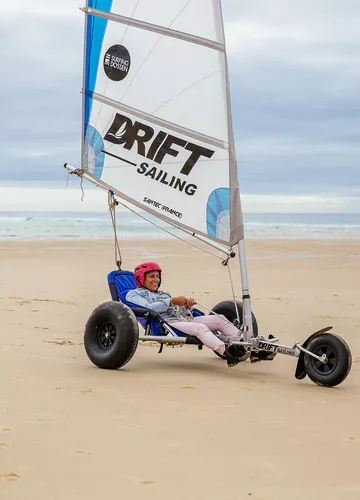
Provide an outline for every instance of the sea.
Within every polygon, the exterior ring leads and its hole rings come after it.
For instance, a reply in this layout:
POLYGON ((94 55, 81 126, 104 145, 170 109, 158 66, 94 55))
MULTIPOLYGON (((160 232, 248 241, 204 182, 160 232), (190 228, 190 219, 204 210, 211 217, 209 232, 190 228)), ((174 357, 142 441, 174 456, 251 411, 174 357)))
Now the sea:
MULTIPOLYGON (((0 211, 0 240, 39 240, 43 239, 64 240, 103 239, 113 238, 113 228, 109 212, 80 213, 76 212, 10 212, 0 211)), ((250 213, 244 214, 245 228, 245 237, 249 239, 267 238, 272 239, 308 239, 360 239, 360 213, 338 213, 334 214, 326 213, 250 213)), ((147 214, 143 214, 151 223, 130 212, 117 212, 117 232, 119 238, 128 239, 149 239, 163 237, 171 237, 171 233, 178 235, 184 235, 181 231, 147 214)))

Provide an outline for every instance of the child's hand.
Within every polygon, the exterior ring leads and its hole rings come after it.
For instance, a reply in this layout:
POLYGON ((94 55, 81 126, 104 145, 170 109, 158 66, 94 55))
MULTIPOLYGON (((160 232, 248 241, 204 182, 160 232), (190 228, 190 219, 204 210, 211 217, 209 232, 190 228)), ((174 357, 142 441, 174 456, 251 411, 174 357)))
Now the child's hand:
POLYGON ((172 297, 171 302, 173 305, 182 306, 186 306, 188 299, 184 296, 179 296, 175 297, 172 297))
POLYGON ((184 306, 187 308, 191 307, 196 304, 196 300, 193 298, 188 298, 184 296, 178 296, 176 297, 172 297, 171 302, 174 305, 180 306, 184 306))
POLYGON ((196 305, 197 302, 196 301, 194 298, 188 298, 187 301, 186 307, 189 308, 195 305, 196 305))

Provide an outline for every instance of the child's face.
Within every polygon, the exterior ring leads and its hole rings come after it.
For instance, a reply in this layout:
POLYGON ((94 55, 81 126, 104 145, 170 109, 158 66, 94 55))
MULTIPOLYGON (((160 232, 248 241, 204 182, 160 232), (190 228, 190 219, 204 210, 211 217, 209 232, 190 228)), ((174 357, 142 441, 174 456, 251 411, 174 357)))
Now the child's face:
POLYGON ((160 281, 160 276, 159 271, 150 271, 145 274, 144 285, 149 290, 154 292, 158 289, 160 281))

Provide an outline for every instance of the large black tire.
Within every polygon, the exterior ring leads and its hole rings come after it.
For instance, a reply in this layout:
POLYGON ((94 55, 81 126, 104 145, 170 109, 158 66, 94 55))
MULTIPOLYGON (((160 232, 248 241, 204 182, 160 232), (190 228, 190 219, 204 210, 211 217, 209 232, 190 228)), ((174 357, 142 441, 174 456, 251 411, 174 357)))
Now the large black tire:
MULTIPOLYGON (((215 313, 224 315, 228 320, 232 322, 237 319, 237 315, 234 302, 233 300, 227 300, 219 303, 215 305, 212 309, 215 313)), ((254 337, 258 337, 258 325, 254 314, 252 312, 253 327, 253 331, 254 337)), ((242 315, 243 309, 242 302, 238 301, 236 303, 238 312, 239 314, 239 318, 242 319, 242 315)), ((214 351, 215 354, 222 359, 226 359, 226 356, 214 351)))
POLYGON ((311 352, 319 356, 326 354, 329 361, 325 364, 306 354, 304 356, 305 370, 310 379, 317 384, 323 386, 332 387, 337 385, 344 381, 350 371, 352 362, 352 358, 350 349, 346 342, 340 337, 336 335, 326 333, 316 337, 305 347, 311 352))
POLYGON ((121 367, 128 363, 135 353, 138 344, 139 334, 138 324, 135 316, 129 307, 120 302, 110 301, 99 305, 93 312, 86 323, 84 338, 84 344, 86 352, 89 358, 97 367, 105 369, 116 369, 121 367))

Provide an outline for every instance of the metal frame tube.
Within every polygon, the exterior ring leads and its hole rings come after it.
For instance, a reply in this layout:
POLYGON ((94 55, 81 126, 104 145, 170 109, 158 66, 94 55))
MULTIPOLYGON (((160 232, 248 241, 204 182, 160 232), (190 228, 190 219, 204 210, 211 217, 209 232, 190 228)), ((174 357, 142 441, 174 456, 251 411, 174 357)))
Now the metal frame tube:
POLYGON ((204 237, 190 231, 184 230, 184 232, 186 232, 195 238, 217 249, 226 254, 229 258, 234 258, 236 254, 231 250, 229 250, 214 242, 210 241, 204 237))
POLYGON ((244 340, 249 341, 253 336, 253 327, 251 306, 251 302, 249 290, 247 267, 246 255, 244 239, 241 239, 238 244, 240 266, 241 280, 242 289, 243 307, 243 334, 244 340))
POLYGON ((187 338, 185 337, 164 336, 159 336, 143 335, 138 337, 140 341, 151 341, 160 343, 179 344, 185 344, 187 338))
POLYGON ((224 45, 215 41, 175 30, 158 25, 156 25, 128 17, 91 8, 82 8, 83 11, 89 14, 110 20, 130 26, 148 31, 154 32, 162 35, 183 40, 222 52, 226 51, 224 45))
POLYGON ((321 357, 313 353, 302 346, 302 345, 298 343, 294 346, 298 349, 304 353, 316 359, 324 364, 327 363, 328 360, 326 355, 324 353, 321 357))
MULTIPOLYGON (((309 355, 323 363, 327 362, 326 356, 324 355, 320 357, 304 348, 298 343, 292 346, 288 346, 274 343, 275 338, 268 341, 264 339, 253 338, 251 342, 241 341, 235 341, 230 343, 234 345, 241 345, 249 350, 257 352, 259 349, 259 344, 261 344, 261 350, 266 350, 266 351, 298 358, 301 351, 309 355), (263 348, 269 345, 269 349, 263 348)), ((142 335, 138 337, 140 342, 156 342, 160 344, 179 345, 183 345, 187 344, 187 337, 171 336, 173 335, 164 336, 142 335)))

